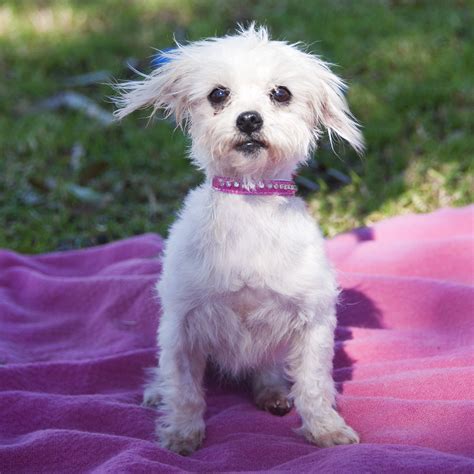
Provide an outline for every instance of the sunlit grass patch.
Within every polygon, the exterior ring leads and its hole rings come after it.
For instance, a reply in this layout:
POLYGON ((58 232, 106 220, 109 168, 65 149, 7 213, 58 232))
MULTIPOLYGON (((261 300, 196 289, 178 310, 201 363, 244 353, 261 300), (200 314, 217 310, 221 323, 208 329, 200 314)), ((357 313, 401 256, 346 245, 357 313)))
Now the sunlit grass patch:
POLYGON ((86 12, 77 10, 70 5, 65 4, 63 5, 59 4, 52 6, 39 6, 34 2, 30 2, 31 8, 17 10, 12 4, 0 6, 0 37, 20 40, 25 37, 29 36, 52 35, 58 36, 83 31, 89 31, 94 29, 95 20, 87 15, 86 12))

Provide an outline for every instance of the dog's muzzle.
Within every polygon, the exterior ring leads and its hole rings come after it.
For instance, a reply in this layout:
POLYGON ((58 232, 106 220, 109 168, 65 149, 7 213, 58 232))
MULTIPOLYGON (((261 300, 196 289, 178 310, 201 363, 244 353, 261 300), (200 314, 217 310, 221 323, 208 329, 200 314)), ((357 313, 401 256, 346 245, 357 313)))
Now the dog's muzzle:
POLYGON ((261 129, 263 125, 263 119, 259 113, 255 111, 242 112, 237 118, 236 123, 238 130, 247 136, 237 143, 235 148, 242 153, 250 155, 255 153, 262 148, 266 148, 266 144, 257 138, 258 133, 261 129))

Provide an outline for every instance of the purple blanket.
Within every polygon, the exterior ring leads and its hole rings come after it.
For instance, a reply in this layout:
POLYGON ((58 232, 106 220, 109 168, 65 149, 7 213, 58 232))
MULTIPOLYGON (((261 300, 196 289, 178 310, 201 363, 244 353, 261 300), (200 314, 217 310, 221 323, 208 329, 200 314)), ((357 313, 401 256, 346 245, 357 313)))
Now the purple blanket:
POLYGON ((0 250, 0 473, 106 472, 263 471, 362 473, 371 472, 474 472, 473 363, 473 223, 474 207, 439 211, 428 215, 398 217, 365 229, 342 235, 327 243, 344 291, 340 307, 334 375, 339 385, 339 406, 346 420, 361 434, 362 445, 321 449, 311 445, 292 431, 300 424, 295 411, 280 419, 255 408, 245 387, 220 385, 209 375, 207 385, 206 439, 202 448, 187 459, 161 449, 154 440, 155 410, 140 407, 145 368, 155 364, 155 337, 160 305, 151 289, 160 271, 161 238, 148 234, 92 249, 28 257, 0 250))

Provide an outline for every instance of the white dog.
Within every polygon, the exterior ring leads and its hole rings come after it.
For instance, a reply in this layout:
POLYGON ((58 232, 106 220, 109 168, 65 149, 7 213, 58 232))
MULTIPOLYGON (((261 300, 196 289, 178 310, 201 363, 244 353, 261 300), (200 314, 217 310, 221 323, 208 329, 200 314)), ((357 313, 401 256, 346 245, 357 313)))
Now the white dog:
POLYGON ((121 84, 116 117, 121 118, 139 108, 151 106, 154 112, 162 108, 187 129, 192 140, 191 159, 206 175, 205 183, 189 193, 180 216, 171 229, 166 246, 162 276, 157 286, 163 310, 158 333, 160 356, 154 378, 145 390, 144 404, 160 404, 162 414, 156 431, 163 447, 182 454, 189 454, 200 446, 205 433, 203 375, 208 359, 231 375, 251 375, 256 405, 280 416, 290 410, 293 402, 302 419, 301 431, 308 440, 320 446, 357 443, 360 439, 335 410, 335 388, 332 376, 332 365, 338 286, 323 249, 323 239, 301 199, 294 196, 295 186, 291 180, 296 168, 309 158, 323 129, 344 139, 359 153, 363 148, 363 138, 344 98, 345 85, 320 59, 284 42, 270 40, 265 28, 252 25, 234 35, 191 43, 164 54, 167 61, 142 80, 121 84))

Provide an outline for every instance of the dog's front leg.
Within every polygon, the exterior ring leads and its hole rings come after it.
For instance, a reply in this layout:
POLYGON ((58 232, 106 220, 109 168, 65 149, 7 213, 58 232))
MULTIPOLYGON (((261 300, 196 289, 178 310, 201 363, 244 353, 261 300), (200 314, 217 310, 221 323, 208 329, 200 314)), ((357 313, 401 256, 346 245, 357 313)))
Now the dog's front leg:
POLYGON ((332 376, 332 361, 334 350, 334 337, 335 315, 332 311, 329 317, 321 322, 314 322, 294 338, 289 354, 288 365, 289 374, 294 381, 291 393, 296 408, 302 419, 301 433, 311 442, 323 447, 344 444, 359 443, 359 438, 356 432, 350 427, 345 422, 335 409, 335 388, 332 376))
POLYGON ((154 388, 160 399, 160 410, 162 414, 157 425, 157 434, 163 447, 183 455, 188 455, 197 449, 201 444, 204 437, 205 427, 203 417, 205 409, 204 393, 202 384, 206 361, 205 353, 192 349, 192 345, 186 340, 185 331, 181 331, 173 324, 167 325, 167 317, 163 315, 159 338, 161 349, 157 379, 153 382, 154 388))

